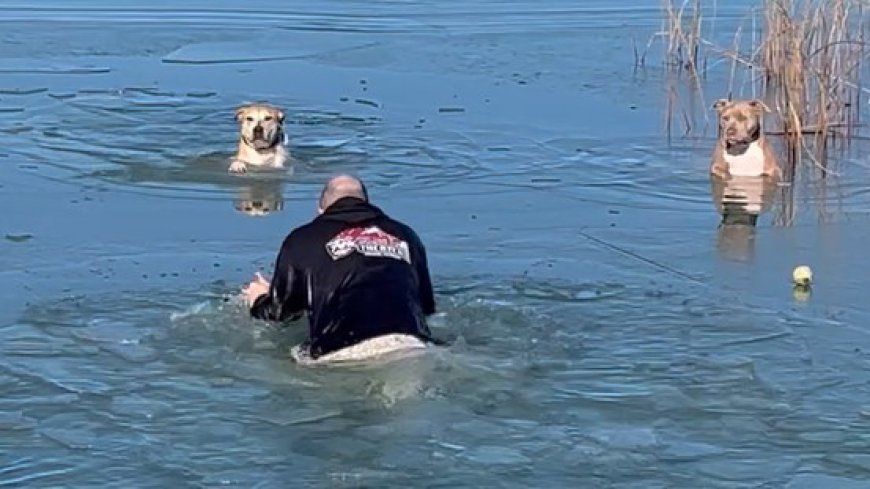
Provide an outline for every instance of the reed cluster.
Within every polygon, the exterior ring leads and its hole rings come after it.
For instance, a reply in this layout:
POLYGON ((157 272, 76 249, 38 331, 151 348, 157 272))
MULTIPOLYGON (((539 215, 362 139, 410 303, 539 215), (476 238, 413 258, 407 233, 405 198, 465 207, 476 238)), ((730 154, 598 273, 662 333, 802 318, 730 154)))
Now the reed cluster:
MULTIPOLYGON (((685 0, 679 4, 672 0, 663 0, 663 28, 647 46, 647 51, 655 38, 663 39, 665 66, 671 74, 687 75, 695 89, 693 93, 703 95, 702 86, 710 65, 729 66, 729 97, 746 98, 745 92, 762 99, 772 110, 767 125, 767 134, 781 136, 787 159, 786 170, 794 174, 803 156, 808 156, 816 168, 828 173, 828 151, 836 144, 846 145, 858 135, 863 95, 870 91, 862 86, 863 63, 866 57, 864 5, 861 0, 764 0, 733 30, 730 46, 719 45, 706 34, 718 25, 714 14, 705 19, 705 12, 715 11, 715 0, 710 0, 710 8, 701 0, 685 0)), ((669 89, 667 122, 669 135, 675 116, 677 91, 669 89)), ((646 64, 646 50, 641 55, 636 48, 636 65, 646 64)), ((683 114, 688 133, 689 118, 683 114)))

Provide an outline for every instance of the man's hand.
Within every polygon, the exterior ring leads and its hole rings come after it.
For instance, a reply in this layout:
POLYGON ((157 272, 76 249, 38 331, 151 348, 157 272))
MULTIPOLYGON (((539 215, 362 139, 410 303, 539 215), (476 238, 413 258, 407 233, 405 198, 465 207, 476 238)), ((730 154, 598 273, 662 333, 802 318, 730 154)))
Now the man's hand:
POLYGON ((258 297, 268 293, 270 286, 270 282, 263 277, 259 272, 257 272, 254 279, 246 286, 242 288, 243 299, 247 307, 250 308, 258 297))

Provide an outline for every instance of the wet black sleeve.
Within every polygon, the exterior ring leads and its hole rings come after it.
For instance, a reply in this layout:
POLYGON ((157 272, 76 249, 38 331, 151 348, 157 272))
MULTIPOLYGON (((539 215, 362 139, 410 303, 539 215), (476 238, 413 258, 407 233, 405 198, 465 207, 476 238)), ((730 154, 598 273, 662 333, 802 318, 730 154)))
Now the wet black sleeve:
POLYGON ((284 242, 277 258, 269 292, 258 297, 250 309, 251 316, 257 319, 279 322, 290 321, 297 319, 304 313, 307 303, 307 281, 304 274, 297 269, 292 248, 291 235, 284 242))
POLYGON ((415 235, 415 246, 417 250, 416 268, 419 279, 419 286, 420 302, 423 312, 426 316, 433 315, 436 311, 436 307, 433 287, 431 280, 428 264, 426 249, 419 237, 415 235))

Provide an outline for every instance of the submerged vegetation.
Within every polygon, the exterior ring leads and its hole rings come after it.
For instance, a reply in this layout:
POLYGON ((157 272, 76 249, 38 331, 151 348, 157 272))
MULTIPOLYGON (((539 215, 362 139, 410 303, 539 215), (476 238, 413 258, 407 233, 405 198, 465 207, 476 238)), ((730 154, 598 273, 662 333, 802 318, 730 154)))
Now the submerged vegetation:
MULTIPOLYGON (((860 0, 763 0, 729 33, 716 32, 716 0, 685 0, 679 5, 673 0, 664 0, 662 31, 652 38, 644 51, 635 50, 636 65, 646 64, 646 52, 656 39, 662 39, 664 63, 672 80, 689 80, 691 97, 707 105, 717 98, 760 98, 772 109, 766 128, 768 134, 781 136, 787 175, 794 175, 805 156, 824 176, 833 171, 828 165, 828 152, 835 147, 844 147, 858 135, 863 95, 870 92, 861 83, 866 54, 864 6, 860 0), (708 99, 704 95, 704 81, 713 66, 727 67, 728 93, 717 93, 708 99), (717 37, 728 41, 717 42, 717 37)), ((666 122, 669 138, 677 117, 681 117, 686 134, 693 131, 691 117, 683 107, 685 102, 680 90, 672 84, 668 91, 666 122)))

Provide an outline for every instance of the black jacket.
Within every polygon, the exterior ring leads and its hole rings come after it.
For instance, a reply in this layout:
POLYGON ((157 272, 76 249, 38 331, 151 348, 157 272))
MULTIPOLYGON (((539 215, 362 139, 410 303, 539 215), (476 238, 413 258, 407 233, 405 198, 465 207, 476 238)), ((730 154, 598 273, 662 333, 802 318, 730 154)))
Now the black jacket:
POLYGON ((347 197, 337 201, 311 222, 292 231, 285 239, 277 259, 269 293, 258 297, 249 311, 254 318, 280 322, 297 319, 307 311, 309 323, 308 353, 314 358, 376 336, 392 333, 410 334, 426 341, 434 341, 424 318, 436 311, 425 249, 420 239, 410 227, 388 217, 378 208, 360 199, 347 197))

